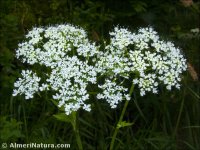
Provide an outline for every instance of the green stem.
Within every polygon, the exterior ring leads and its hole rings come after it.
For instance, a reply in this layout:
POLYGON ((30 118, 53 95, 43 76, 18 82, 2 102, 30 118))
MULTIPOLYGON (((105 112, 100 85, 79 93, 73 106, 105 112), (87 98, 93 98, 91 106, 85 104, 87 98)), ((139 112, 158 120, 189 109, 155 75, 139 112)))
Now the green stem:
POLYGON ((26 115, 24 105, 24 103, 22 107, 23 109, 23 114, 24 122, 25 130, 26 138, 26 142, 28 142, 28 133, 27 124, 26 115))
MULTIPOLYGON (((122 121, 127 108, 129 102, 127 99, 125 103, 122 111, 119 119, 116 127, 115 128, 114 134, 113 134, 110 146, 110 150, 113 150, 114 146, 114 145, 118 131, 119 131, 118 124, 120 124, 122 121)), ((133 92, 134 88, 134 84, 133 83, 129 92, 130 97, 131 96, 133 92)))
POLYGON ((178 118, 176 124, 174 134, 174 138, 177 134, 177 132, 180 121, 181 118, 184 105, 184 99, 183 97, 179 111, 178 118))
POLYGON ((75 133, 77 143, 78 147, 79 150, 83 150, 82 142, 80 136, 78 127, 77 122, 77 118, 76 113, 71 114, 73 115, 73 121, 71 122, 75 133))

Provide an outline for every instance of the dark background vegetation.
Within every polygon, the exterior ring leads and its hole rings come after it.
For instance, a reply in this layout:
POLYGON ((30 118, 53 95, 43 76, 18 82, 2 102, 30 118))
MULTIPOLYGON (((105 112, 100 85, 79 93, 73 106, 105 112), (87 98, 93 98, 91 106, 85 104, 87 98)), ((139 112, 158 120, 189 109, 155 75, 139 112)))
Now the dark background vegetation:
MULTIPOLYGON (((25 101, 23 97, 12 97, 13 84, 19 75, 21 69, 27 67, 15 58, 15 50, 19 42, 23 41, 25 34, 34 26, 45 26, 63 23, 69 23, 82 26, 88 31, 90 39, 99 43, 108 38, 108 33, 117 25, 128 28, 133 31, 141 27, 151 26, 162 35, 164 39, 174 41, 183 51, 189 63, 189 69, 184 75, 181 89, 168 92, 162 88, 159 95, 148 94, 146 97, 138 97, 137 90, 133 100, 129 105, 124 120, 131 122, 135 122, 133 126, 120 129, 114 149, 126 150, 200 150, 200 103, 199 88, 200 83, 198 77, 200 71, 199 60, 200 53, 199 44, 199 34, 194 34, 190 30, 196 28, 200 28, 199 20, 200 8, 200 1, 195 1, 190 5, 185 4, 191 0, 150 0, 82 0, 0 0, 0 144, 4 142, 31 143, 29 142, 48 143, 67 143, 71 144, 71 149, 77 149, 75 138, 70 124, 56 120, 57 119, 52 116, 58 112, 56 106, 46 97, 42 97, 36 96, 34 99, 25 101)), ((79 113, 79 127, 84 149, 89 150, 104 150, 108 149, 112 134, 122 108, 123 103, 116 109, 111 109, 105 102, 94 100, 94 108, 90 113, 80 110, 79 113)))

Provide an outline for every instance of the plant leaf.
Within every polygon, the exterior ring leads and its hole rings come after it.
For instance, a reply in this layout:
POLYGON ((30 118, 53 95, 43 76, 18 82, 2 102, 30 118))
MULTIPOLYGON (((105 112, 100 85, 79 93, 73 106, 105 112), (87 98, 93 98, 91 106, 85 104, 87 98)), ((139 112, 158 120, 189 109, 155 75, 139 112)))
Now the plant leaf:
POLYGON ((71 123, 73 121, 71 115, 67 115, 64 113, 60 113, 53 115, 53 116, 60 121, 71 123))
POLYGON ((132 123, 124 121, 120 122, 117 124, 117 128, 119 128, 117 129, 128 126, 131 126, 135 123, 132 122, 132 123))

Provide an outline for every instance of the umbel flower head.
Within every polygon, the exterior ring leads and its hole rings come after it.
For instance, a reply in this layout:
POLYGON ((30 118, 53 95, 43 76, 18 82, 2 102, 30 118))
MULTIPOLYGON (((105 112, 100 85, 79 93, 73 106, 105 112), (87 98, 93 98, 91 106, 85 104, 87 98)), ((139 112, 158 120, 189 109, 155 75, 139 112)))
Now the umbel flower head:
POLYGON ((13 96, 25 94, 25 99, 31 99, 35 93, 43 91, 51 91, 53 99, 58 101, 58 106, 60 107, 64 106, 66 115, 81 108, 87 111, 91 111, 91 106, 88 102, 90 95, 89 96, 88 86, 92 87, 95 83, 100 91, 97 95, 97 99, 101 99, 105 100, 110 104, 111 108, 115 108, 120 101, 125 100, 129 100, 132 98, 128 93, 129 88, 125 82, 126 81, 130 82, 138 88, 141 96, 145 95, 147 92, 158 93, 158 88, 159 84, 165 85, 168 90, 171 90, 173 87, 180 88, 181 75, 186 69, 186 61, 181 53, 180 49, 176 48, 172 42, 168 42, 161 40, 157 33, 151 27, 139 29, 136 33, 131 32, 124 28, 115 27, 113 32, 109 32, 111 37, 110 41, 105 47, 104 51, 100 51, 98 46, 96 44, 89 41, 86 33, 82 28, 66 24, 41 28, 34 28, 30 31, 28 33, 24 42, 20 43, 16 52, 16 57, 29 65, 35 65, 48 68, 45 76, 39 77, 40 73, 36 70, 22 70, 22 76, 14 84, 15 88, 13 92, 13 96))
POLYGON ((151 27, 145 28, 140 28, 137 33, 133 33, 124 28, 115 27, 113 32, 110 32, 111 39, 109 44, 105 48, 105 52, 100 54, 98 64, 99 70, 105 74, 105 84, 98 86, 103 90, 102 94, 98 94, 97 99, 105 99, 112 107, 116 106, 117 102, 122 101, 124 96, 124 99, 129 100, 130 98, 126 88, 120 88, 123 84, 123 81, 127 80, 133 84, 139 89, 141 96, 144 96, 147 92, 158 93, 158 88, 159 84, 165 85, 168 90, 170 90, 174 87, 180 89, 181 74, 187 69, 186 60, 183 56, 180 49, 176 48, 172 42, 168 42, 161 40, 156 31, 154 31, 151 27), (116 78, 120 79, 122 82, 117 81, 116 78), (120 87, 116 88, 119 84, 120 84, 120 87), (114 95, 111 98, 110 94, 114 95), (114 87, 110 88, 112 84, 114 87), (114 98, 118 96, 118 99, 114 98), (112 90, 115 89, 115 92, 112 90))
POLYGON ((96 80, 97 72, 91 62, 92 57, 98 53, 98 47, 93 43, 88 40, 86 32, 81 28, 67 24, 64 25, 60 25, 43 28, 34 28, 30 31, 28 33, 24 42, 20 43, 16 52, 16 57, 21 60, 25 63, 32 65, 40 65, 38 66, 49 68, 50 71, 46 72, 45 79, 41 80, 41 77, 37 77, 37 73, 30 70, 22 70, 22 77, 17 80, 14 85, 16 89, 15 88, 13 92, 13 96, 20 94, 25 94, 25 99, 33 98, 34 94, 41 91, 48 90, 52 91, 52 95, 53 99, 58 101, 58 106, 60 107, 64 106, 66 114, 69 114, 73 111, 77 111, 80 107, 90 112, 91 105, 85 102, 89 99, 89 95, 87 89, 88 84, 95 84, 96 80))

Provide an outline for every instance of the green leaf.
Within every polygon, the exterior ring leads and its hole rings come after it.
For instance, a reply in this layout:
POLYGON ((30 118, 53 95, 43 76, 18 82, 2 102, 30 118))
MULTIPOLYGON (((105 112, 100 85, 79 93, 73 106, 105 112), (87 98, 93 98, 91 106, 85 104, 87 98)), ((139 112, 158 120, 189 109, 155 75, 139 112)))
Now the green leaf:
POLYGON ((53 115, 53 116, 60 121, 72 123, 73 121, 73 119, 71 115, 67 115, 64 113, 60 113, 53 115))
POLYGON ((125 121, 121 121, 123 122, 119 122, 117 125, 117 127, 118 129, 124 127, 128 126, 132 126, 134 123, 127 122, 125 121))

